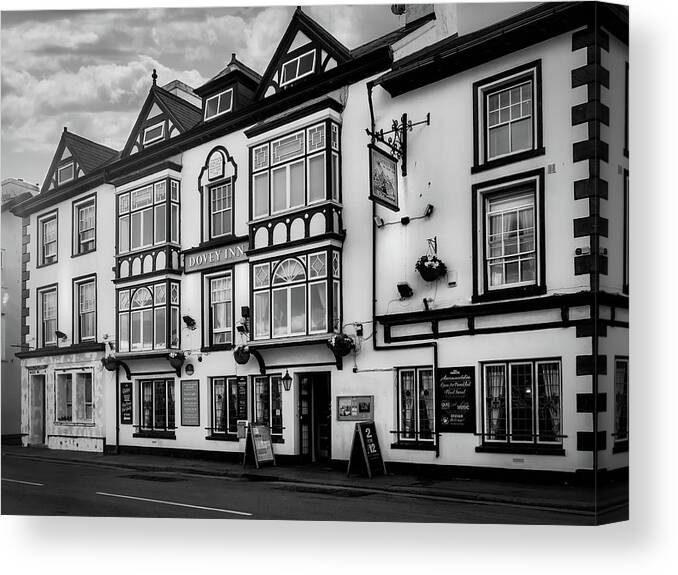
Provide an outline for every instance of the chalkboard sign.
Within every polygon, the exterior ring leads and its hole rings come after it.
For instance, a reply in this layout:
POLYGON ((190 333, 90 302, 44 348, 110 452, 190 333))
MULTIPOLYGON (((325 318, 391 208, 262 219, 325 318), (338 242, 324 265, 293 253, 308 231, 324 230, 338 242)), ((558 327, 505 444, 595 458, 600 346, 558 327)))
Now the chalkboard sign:
POLYGON ((133 404, 132 406, 133 389, 132 382, 120 382, 120 424, 133 424, 133 404))
POLYGON ((275 457, 273 451, 270 430, 268 426, 264 425, 249 424, 248 426, 243 461, 243 468, 246 464, 248 459, 253 460, 257 469, 259 468, 262 463, 273 463, 275 466, 275 457))
POLYGON ((357 422, 355 426, 348 466, 347 472, 347 476, 350 475, 352 469, 356 472, 356 468, 367 473, 369 478, 379 474, 386 474, 386 468, 381 453, 377 435, 376 427, 374 422, 357 422))
POLYGON ((199 380, 181 380, 181 426, 200 426, 199 386, 199 380))
POLYGON ((439 421, 438 428, 440 432, 475 433, 476 429, 475 384, 475 369, 472 365, 466 367, 444 368, 438 368, 437 372, 438 376, 436 397, 439 405, 439 421))

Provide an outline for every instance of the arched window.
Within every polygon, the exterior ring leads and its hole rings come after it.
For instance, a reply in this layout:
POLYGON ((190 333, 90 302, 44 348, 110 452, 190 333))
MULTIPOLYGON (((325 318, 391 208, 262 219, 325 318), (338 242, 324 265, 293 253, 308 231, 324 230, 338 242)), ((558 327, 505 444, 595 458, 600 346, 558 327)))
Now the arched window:
POLYGON ((131 306, 132 308, 136 308, 149 307, 152 303, 152 297, 149 289, 144 287, 136 290, 132 299, 131 306))
POLYGON ((284 261, 278 265, 274 274, 273 284, 277 285, 295 282, 305 280, 306 276, 304 268, 300 262, 296 259, 291 258, 284 261))

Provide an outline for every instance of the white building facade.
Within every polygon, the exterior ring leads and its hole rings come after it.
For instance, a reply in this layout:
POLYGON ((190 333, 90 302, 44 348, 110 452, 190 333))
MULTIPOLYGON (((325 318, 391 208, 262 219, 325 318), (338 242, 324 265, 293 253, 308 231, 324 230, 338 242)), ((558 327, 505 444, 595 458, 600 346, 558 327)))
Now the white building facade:
POLYGON ((242 458, 238 420, 268 425, 279 463, 323 461, 346 464, 356 421, 374 421, 386 466, 422 465, 559 472, 623 469, 628 466, 628 145, 627 140, 628 14, 615 6, 563 3, 508 9, 500 22, 479 20, 465 7, 449 5, 420 9, 399 30, 351 51, 298 9, 265 72, 261 76, 234 57, 208 84, 194 90, 176 81, 160 89, 154 82, 122 152, 94 149, 103 163, 61 183, 69 158, 60 147, 41 195, 16 210, 31 223, 27 340, 35 349, 22 353, 25 443, 80 449, 188 451, 218 457, 242 458), (96 214, 116 214, 96 219, 96 248, 78 257, 48 261, 54 248, 44 238, 58 236, 59 250, 78 250, 79 209, 95 198, 96 214), (444 272, 425 279, 414 267, 420 257, 445 264, 444 272), (88 288, 95 283, 95 329, 90 329, 88 288), (54 234, 48 224, 55 213, 59 223, 54 234), (73 341, 51 337, 56 329, 73 341), (61 328, 73 316, 70 332, 61 328))

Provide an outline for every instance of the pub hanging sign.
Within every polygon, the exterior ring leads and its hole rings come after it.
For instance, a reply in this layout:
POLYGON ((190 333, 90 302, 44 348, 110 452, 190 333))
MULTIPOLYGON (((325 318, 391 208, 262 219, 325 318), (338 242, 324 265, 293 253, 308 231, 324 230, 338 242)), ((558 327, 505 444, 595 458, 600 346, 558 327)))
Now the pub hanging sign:
POLYGON ((398 191, 398 174, 397 172, 398 160, 375 145, 372 144, 368 145, 370 157, 370 194, 369 198, 373 201, 395 212, 399 212, 398 191))

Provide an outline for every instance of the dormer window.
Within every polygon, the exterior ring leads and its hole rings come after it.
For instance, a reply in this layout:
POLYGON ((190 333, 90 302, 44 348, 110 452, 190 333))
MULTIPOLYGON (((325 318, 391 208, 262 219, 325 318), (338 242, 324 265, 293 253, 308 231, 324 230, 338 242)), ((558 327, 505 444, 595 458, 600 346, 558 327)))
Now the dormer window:
POLYGON ((205 121, 227 113, 232 110, 233 102, 233 89, 231 88, 209 98, 207 98, 205 106, 205 121))
POLYGON ((74 179, 74 166, 73 161, 63 166, 58 169, 58 184, 60 185, 68 182, 74 179))
POLYGON ((151 144, 164 138, 164 121, 149 127, 144 130, 143 143, 145 145, 151 144))
POLYGON ((313 73, 315 65, 315 51, 314 49, 283 64, 281 86, 284 86, 293 82, 294 81, 313 73))

